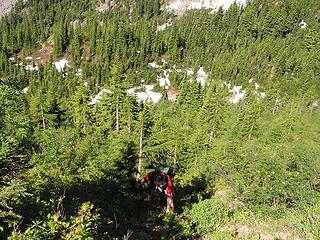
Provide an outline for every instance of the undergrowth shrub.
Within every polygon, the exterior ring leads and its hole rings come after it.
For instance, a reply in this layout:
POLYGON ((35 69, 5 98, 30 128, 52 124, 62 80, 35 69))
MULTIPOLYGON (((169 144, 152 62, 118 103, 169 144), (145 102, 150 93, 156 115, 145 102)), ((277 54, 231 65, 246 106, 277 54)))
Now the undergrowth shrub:
POLYGON ((230 215, 232 214, 228 208, 223 204, 223 202, 218 199, 213 197, 213 198, 203 200, 198 203, 192 205, 190 209, 186 209, 183 214, 190 219, 190 221, 196 225, 195 229, 197 233, 201 235, 215 232, 215 231, 224 226, 228 224, 230 220, 230 215))
POLYGON ((14 227, 22 218, 20 210, 21 203, 23 200, 31 195, 27 190, 26 185, 20 181, 16 180, 12 180, 7 186, 2 186, 0 189, 0 239, 4 232, 7 232, 9 228, 14 227))
POLYGON ((302 211, 294 212, 291 216, 289 220, 295 225, 297 229, 300 234, 301 235, 308 239, 312 239, 319 240, 320 238, 320 203, 319 200, 316 204, 309 206, 305 207, 302 211))
POLYGON ((94 239, 98 225, 99 215, 98 210, 94 208, 94 205, 89 202, 84 202, 81 206, 75 216, 67 217, 60 211, 55 212, 47 215, 47 218, 41 221, 34 221, 32 226, 28 227, 24 232, 19 232, 17 231, 13 232, 9 240, 28 239, 94 239))
POLYGON ((237 158, 232 159, 233 165, 226 165, 226 169, 231 173, 233 180, 238 187, 242 195, 242 199, 248 203, 255 204, 260 204, 275 205, 284 204, 288 207, 299 204, 307 204, 312 203, 315 198, 319 196, 318 185, 318 180, 320 175, 319 158, 320 149, 318 147, 314 148, 307 145, 293 143, 267 146, 262 146, 258 143, 254 142, 246 146, 239 150, 237 158))

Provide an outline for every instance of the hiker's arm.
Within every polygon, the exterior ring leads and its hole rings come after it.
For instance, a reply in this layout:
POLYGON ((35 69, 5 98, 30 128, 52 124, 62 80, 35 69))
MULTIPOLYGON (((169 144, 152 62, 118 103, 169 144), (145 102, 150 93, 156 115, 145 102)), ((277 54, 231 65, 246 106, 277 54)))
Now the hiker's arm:
POLYGON ((145 176, 144 177, 141 181, 141 184, 146 184, 144 183, 149 184, 150 184, 150 182, 153 177, 154 173, 152 172, 150 173, 145 176))

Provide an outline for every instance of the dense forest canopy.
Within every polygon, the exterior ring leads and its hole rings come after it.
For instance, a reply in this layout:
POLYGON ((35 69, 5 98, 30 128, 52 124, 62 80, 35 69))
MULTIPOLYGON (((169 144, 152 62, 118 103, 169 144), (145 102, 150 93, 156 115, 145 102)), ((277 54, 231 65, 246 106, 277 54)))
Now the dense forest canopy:
POLYGON ((177 13, 167 8, 175 1, 145 0, 25 0, 19 0, 9 14, 2 17, 0 23, 0 239, 117 239, 299 239, 320 239, 320 7, 319 0, 252 0, 242 4, 233 3, 228 9, 193 9, 177 13), (149 194, 136 188, 136 179, 149 171, 148 166, 164 163, 175 168, 175 213, 167 215, 150 207, 149 194))

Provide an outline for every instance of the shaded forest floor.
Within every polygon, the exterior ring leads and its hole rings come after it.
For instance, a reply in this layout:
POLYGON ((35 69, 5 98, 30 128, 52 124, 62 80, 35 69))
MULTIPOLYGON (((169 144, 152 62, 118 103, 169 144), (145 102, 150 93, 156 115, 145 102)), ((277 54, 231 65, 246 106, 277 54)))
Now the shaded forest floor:
MULTIPOLYGON (((83 202, 88 201, 92 202, 99 211, 101 219, 99 229, 101 239, 162 239, 174 239, 178 240, 191 239, 203 240, 211 238, 206 235, 201 235, 197 234, 194 228, 187 219, 184 219, 184 209, 199 201, 199 191, 204 190, 201 182, 186 188, 177 187, 175 193, 175 213, 165 214, 166 203, 164 197, 159 204, 155 205, 149 194, 145 189, 137 188, 134 182, 118 182, 107 180, 103 181, 94 183, 83 183, 66 190, 71 198, 66 195, 65 199, 63 204, 66 212, 83 202)), ((257 220, 255 214, 248 209, 249 214, 244 221, 231 222, 223 227, 215 227, 218 236, 221 237, 226 233, 231 234, 226 238, 220 239, 253 239, 272 240, 276 239, 287 240, 307 240, 292 233, 297 230, 294 224, 287 224, 268 221, 257 220)), ((246 208, 242 202, 236 197, 231 197, 230 188, 217 190, 214 196, 201 196, 208 199, 214 197, 222 201, 232 214, 242 208, 246 208)))

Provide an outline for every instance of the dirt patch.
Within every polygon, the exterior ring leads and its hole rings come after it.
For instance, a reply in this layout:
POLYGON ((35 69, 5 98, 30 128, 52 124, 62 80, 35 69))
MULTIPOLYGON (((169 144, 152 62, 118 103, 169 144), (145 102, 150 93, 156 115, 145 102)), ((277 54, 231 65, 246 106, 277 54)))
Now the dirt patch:
POLYGON ((230 225, 220 229, 217 231, 223 232, 228 231, 232 231, 236 233, 236 237, 240 239, 252 239, 252 237, 254 237, 263 240, 305 240, 307 239, 298 236, 294 236, 293 232, 292 234, 292 229, 290 229, 285 226, 283 226, 283 230, 281 231, 274 231, 270 229, 266 229, 266 227, 264 226, 250 226, 243 224, 239 223, 235 223, 237 224, 230 225))
POLYGON ((39 64, 44 64, 48 63, 52 54, 53 50, 53 37, 49 37, 47 41, 42 45, 41 49, 36 50, 34 49, 23 49, 17 54, 17 58, 21 60, 25 60, 31 62, 33 62, 39 64))
POLYGON ((103 3, 101 3, 96 7, 96 11, 99 12, 104 12, 108 10, 113 8, 117 3, 117 1, 115 0, 107 0, 103 3))
POLYGON ((24 7, 19 14, 19 15, 23 17, 29 15, 31 10, 31 8, 29 7, 24 7))
POLYGON ((81 59, 88 60, 91 58, 90 49, 90 44, 89 42, 85 42, 82 49, 83 51, 81 59))
POLYGON ((166 54, 163 54, 162 53, 161 58, 167 62, 170 60, 170 56, 166 54))
POLYGON ((245 205, 244 202, 241 201, 235 192, 231 187, 226 187, 219 189, 215 192, 215 196, 219 199, 230 209, 234 211, 238 209, 241 209, 246 206, 245 205))
POLYGON ((75 20, 70 22, 71 25, 74 30, 77 28, 83 28, 87 26, 87 19, 85 19, 82 21, 78 19, 75 20))

